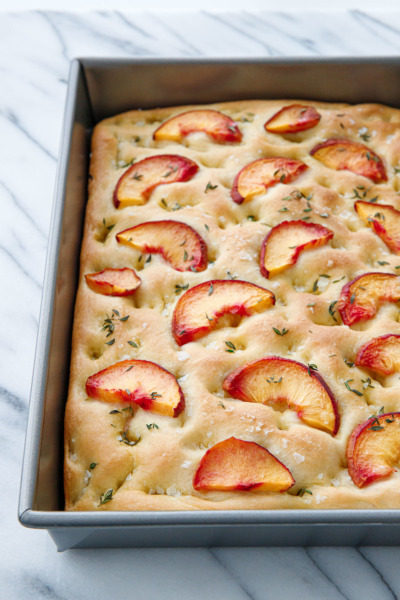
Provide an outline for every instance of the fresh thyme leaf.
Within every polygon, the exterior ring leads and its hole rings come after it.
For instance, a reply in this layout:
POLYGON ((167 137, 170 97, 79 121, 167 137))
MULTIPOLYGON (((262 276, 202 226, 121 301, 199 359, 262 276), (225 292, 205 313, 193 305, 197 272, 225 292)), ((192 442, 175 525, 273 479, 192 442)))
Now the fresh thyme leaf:
POLYGON ((90 465, 90 470, 92 470, 96 467, 98 463, 94 462, 93 461, 90 465))
POLYGON ((316 364, 311 363, 309 364, 308 365, 308 369, 307 369, 309 377, 310 375, 311 377, 311 372, 316 371, 318 371, 318 368, 316 364))
POLYGON ((206 224, 204 224, 205 229, 208 231, 209 231, 209 226, 206 224))
POLYGON ((212 282, 211 284, 210 282, 208 294, 209 296, 212 295, 212 294, 214 290, 212 282))
POLYGON ((344 278, 345 280, 345 276, 343 276, 339 279, 337 279, 332 282, 334 284, 343 280, 344 278))
POLYGON ((375 389, 373 388, 376 387, 372 385, 371 377, 370 379, 369 377, 364 380, 362 378, 361 381, 363 383, 363 387, 364 389, 369 388, 375 389))
POLYGON ((139 181, 142 180, 143 176, 144 175, 137 173, 139 172, 135 172, 135 174, 131 177, 134 179, 139 181))
POLYGON ((129 440, 129 438, 127 436, 126 432, 122 431, 120 434, 121 439, 118 441, 125 443, 126 445, 133 446, 137 445, 138 443, 141 439, 141 437, 140 437, 136 440, 129 440))
POLYGON ((117 309, 113 309, 112 312, 112 314, 118 316, 119 318, 120 314, 119 311, 117 309))
POLYGON ((370 137, 371 137, 370 134, 366 133, 361 133, 363 134, 359 134, 359 137, 363 139, 365 142, 369 141, 370 137))
POLYGON ((172 211, 176 211, 182 209, 182 206, 177 202, 174 203, 176 204, 172 207, 172 211))
POLYGON ((219 403, 218 401, 218 406, 220 406, 224 409, 226 408, 224 403, 221 401, 219 403))
POLYGON ((230 341, 225 341, 225 343, 229 350, 225 350, 228 351, 235 352, 236 350, 236 348, 234 344, 230 341))
POLYGON ((289 329, 285 329, 287 328, 283 327, 282 331, 274 327, 272 327, 273 330, 277 335, 282 336, 283 336, 289 332, 289 329))
POLYGON ((313 286, 312 291, 315 292, 318 290, 318 280, 317 278, 314 282, 313 286))
POLYGON ((333 301, 330 305, 328 311, 329 309, 329 314, 331 315, 335 322, 337 322, 337 320, 335 316, 335 312, 334 308, 337 303, 337 301, 333 301))
POLYGON ((166 208, 168 208, 168 206, 165 199, 163 197, 161 200, 161 204, 166 208))
POLYGON ((180 244, 178 245, 181 247, 185 245, 187 240, 186 239, 180 244))
POLYGON ((206 193, 211 190, 211 191, 216 189, 219 186, 217 185, 212 185, 211 182, 208 182, 205 189, 205 193, 206 193))
POLYGON ((247 220, 251 221, 255 221, 256 219, 257 218, 253 215, 248 215, 247 218, 247 220))
POLYGON ((233 280, 237 278, 237 275, 232 275, 230 271, 226 271, 227 275, 230 280, 233 280))
POLYGON ((303 497, 305 493, 312 495, 312 491, 308 489, 304 488, 302 488, 297 492, 297 496, 303 497))
POLYGON ((157 398, 157 397, 161 397, 163 396, 155 391, 154 390, 151 394, 151 399, 153 400, 157 398))
POLYGON ((354 367, 355 363, 350 361, 349 359, 345 358, 344 360, 345 364, 351 368, 354 367))
POLYGON ((384 429, 384 427, 379 425, 374 425, 374 426, 367 428, 370 430, 375 431, 379 431, 384 429))
POLYGON ((178 284, 175 284, 175 294, 179 294, 183 291, 187 290, 189 286, 189 284, 182 285, 178 284))
POLYGON ((378 264, 382 266, 390 264, 389 262, 385 261, 377 261, 378 264))
POLYGON ((168 165, 169 169, 170 169, 166 174, 162 175, 163 178, 167 178, 168 177, 172 174, 176 172, 178 170, 178 166, 174 167, 173 167, 170 165, 168 165))
POLYGON ((188 258, 188 254, 186 250, 184 252, 184 259, 183 257, 184 262, 186 262, 188 258))
POLYGON ((132 416, 133 416, 133 410, 131 405, 129 405, 129 406, 123 409, 122 408, 122 412, 129 411, 132 416))
POLYGON ((350 298, 350 304, 353 304, 355 299, 355 293, 353 293, 350 298))
POLYGON ((124 322, 128 320, 130 316, 131 315, 128 315, 119 319, 120 322, 124 322))
POLYGON ((133 341, 128 340, 128 342, 127 343, 133 347, 137 348, 139 347, 137 343, 133 341))
POLYGON ((350 379, 344 382, 347 389, 358 396, 363 396, 363 393, 357 390, 350 387, 349 382, 350 384, 353 380, 354 379, 350 379))
POLYGON ((156 423, 152 423, 150 424, 146 424, 147 429, 150 430, 155 429, 159 429, 159 427, 156 423))
POLYGON ((331 278, 331 276, 327 274, 319 274, 319 277, 325 278, 329 278, 327 279, 331 278))
POLYGON ((115 409, 111 411, 110 410, 109 414, 122 414, 121 411, 117 410, 119 409, 115 409))
POLYGON ((319 213, 319 216, 323 218, 328 218, 330 216, 329 213, 319 213))
POLYGON ((112 346, 115 342, 115 338, 107 342, 105 342, 107 345, 112 346))
POLYGON ((275 375, 273 374, 271 377, 266 379, 267 382, 270 383, 281 383, 283 378, 282 375, 279 379, 275 379, 275 375))
POLYGON ((279 212, 288 212, 288 208, 286 207, 282 207, 282 208, 277 211, 279 212))
POLYGON ((152 259, 152 255, 150 254, 146 260, 145 263, 150 263, 152 259))
POLYGON ((315 303, 311 303, 307 305, 307 307, 311 307, 315 306, 315 303))
POLYGON ((97 506, 100 506, 112 500, 113 498, 113 489, 109 489, 109 490, 104 493, 104 494, 100 496, 100 504, 97 506))

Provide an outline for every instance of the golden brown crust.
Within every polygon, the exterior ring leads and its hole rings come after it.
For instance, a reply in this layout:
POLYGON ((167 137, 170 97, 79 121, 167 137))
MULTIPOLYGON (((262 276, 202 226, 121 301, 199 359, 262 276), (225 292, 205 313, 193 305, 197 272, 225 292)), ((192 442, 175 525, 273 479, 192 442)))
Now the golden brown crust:
POLYGON ((352 428, 384 406, 387 412, 400 410, 399 375, 372 380, 374 387, 365 389, 362 381, 371 373, 345 363, 352 363, 359 348, 373 337, 387 333, 400 333, 396 304, 385 305, 373 320, 350 328, 332 318, 328 307, 339 298, 342 285, 366 271, 395 272, 400 261, 356 214, 353 207, 357 193, 368 200, 378 195, 380 202, 399 208, 400 176, 394 172, 400 165, 400 111, 379 105, 351 105, 310 102, 323 115, 318 126, 289 136, 265 132, 263 125, 276 111, 294 101, 245 101, 211 105, 236 120, 243 134, 242 144, 219 145, 203 134, 190 135, 181 143, 152 141, 152 133, 166 118, 196 107, 178 107, 125 113, 99 123, 93 133, 89 190, 73 336, 70 386, 65 419, 65 486, 66 510, 184 510, 308 508, 400 508, 400 485, 398 473, 359 490, 347 474, 345 448, 352 428), (224 378, 238 366, 273 354, 316 365, 338 401, 341 423, 336 437, 304 425, 292 411, 278 412, 271 407, 232 399, 221 389, 224 378), (178 348, 171 334, 171 317, 178 297, 175 285, 194 285, 212 279, 226 279, 231 276, 250 281, 275 293, 276 305, 268 310, 243 319, 237 327, 217 329, 197 341, 178 348), (297 484, 287 493, 227 492, 194 492, 191 480, 206 449, 231 435, 263 445, 289 468, 297 484), (138 408, 112 415, 109 411, 126 407, 88 399, 84 385, 89 376, 125 358, 142 358, 159 364, 177 376, 186 400, 186 410, 176 418, 155 415, 138 408), (193 227, 207 241, 210 265, 200 273, 174 271, 159 255, 144 265, 139 252, 116 242, 115 234, 145 221, 167 219, 179 220, 193 227), (115 186, 130 160, 165 153, 187 156, 199 165, 199 171, 191 181, 156 187, 146 205, 115 209, 112 199, 115 186), (311 214, 313 222, 329 227, 335 234, 330 244, 302 254, 294 266, 267 281, 259 272, 260 245, 271 227, 284 220, 300 219, 311 214), (303 160, 310 168, 291 184, 279 184, 240 206, 234 203, 229 193, 237 171, 253 160, 266 156, 280 156, 303 160), (377 185, 353 173, 326 168, 308 154, 315 144, 331 137, 345 137, 366 144, 384 160, 389 182, 377 185), (95 293, 85 284, 84 275, 108 268, 134 268, 143 282, 132 297, 112 298, 95 293), (115 309, 129 320, 116 323, 112 337, 101 331, 104 320, 115 309), (128 446, 120 434, 126 431, 139 444, 128 446), (343 383, 350 379, 363 396, 350 392, 343 383), (113 501, 99 504, 106 491, 113 490, 113 501), (238 351, 226 352, 225 340, 233 341, 238 351), (285 336, 277 336, 272 327, 290 329, 285 336), (282 202, 297 189, 304 196, 282 202), (308 212, 306 198, 312 194, 312 211, 308 212), (313 493, 295 496, 302 487, 313 493), (206 191, 208 181, 218 188, 206 191), (128 344, 128 340, 141 345, 138 349, 128 344), (154 422, 160 429, 146 427, 154 422))

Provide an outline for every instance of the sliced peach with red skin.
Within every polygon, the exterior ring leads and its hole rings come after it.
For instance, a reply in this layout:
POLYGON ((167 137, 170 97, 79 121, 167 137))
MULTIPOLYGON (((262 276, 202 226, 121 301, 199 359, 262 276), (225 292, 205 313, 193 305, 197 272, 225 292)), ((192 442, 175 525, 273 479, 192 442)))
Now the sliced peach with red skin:
POLYGON ((295 133, 301 131, 307 130, 314 127, 319 123, 321 116, 315 108, 311 106, 307 106, 296 104, 285 106, 271 117, 264 125, 266 131, 273 133, 295 133))
POLYGON ((384 376, 391 375, 400 370, 400 335, 396 334, 388 334, 374 338, 360 348, 355 359, 355 366, 367 368, 375 373, 384 376))
POLYGON ((394 467, 400 458, 400 412, 385 414, 370 418, 356 427, 353 431, 348 441, 346 452, 348 463, 348 471, 354 483, 360 488, 382 478, 387 477, 395 471, 394 467))
POLYGON ((156 363, 144 360, 125 360, 116 363, 89 377, 86 383, 86 393, 90 398, 112 403, 133 403, 150 412, 175 417, 184 409, 184 395, 175 377, 168 371, 156 363))
POLYGON ((337 307, 344 324, 350 326, 360 321, 365 321, 374 317, 382 304, 386 302, 398 302, 400 299, 400 285, 399 276, 392 274, 376 272, 362 274, 343 286, 337 307))
POLYGON ((385 168, 381 158, 369 148, 363 144, 348 139, 330 138, 314 147, 310 152, 312 156, 326 166, 332 169, 339 170, 348 170, 356 174, 369 178, 375 183, 379 183, 383 181, 387 181, 387 177, 385 168))
POLYGON ((385 205, 362 201, 356 201, 354 205, 356 211, 366 224, 370 226, 373 230, 383 241, 393 253, 400 254, 400 212, 390 205, 385 205))
POLYGON ((231 192, 231 196, 234 201, 239 204, 246 202, 252 199, 256 196, 263 194, 265 190, 279 183, 289 183, 293 181, 307 169, 307 165, 298 160, 278 157, 272 158, 263 158, 255 160, 247 165, 236 175, 231 192))
POLYGON ((132 295, 141 284, 141 280, 136 274, 134 270, 129 268, 115 269, 110 268, 100 272, 90 273, 85 275, 85 279, 89 287, 95 292, 103 295, 112 296, 125 296, 132 295))
POLYGON ((265 448, 256 443, 231 437, 216 444, 207 450, 200 462, 193 480, 193 488, 198 491, 248 491, 271 492, 285 492, 295 483, 294 479, 288 468, 265 448))
POLYGON ((233 397, 246 402, 256 402, 281 408, 285 406, 295 411, 300 419, 309 426, 328 432, 334 436, 339 428, 340 421, 336 399, 328 386, 320 375, 313 369, 303 364, 293 360, 275 356, 271 356, 244 365, 235 370, 224 380, 223 389, 233 397))
POLYGON ((285 221, 272 228, 265 238, 261 246, 260 263, 260 270, 262 275, 267 278, 275 275, 288 268, 297 262, 299 255, 306 250, 310 250, 327 244, 334 234, 331 230, 321 225, 314 223, 310 223, 300 220, 295 221, 285 221))
POLYGON ((193 228, 186 224, 176 221, 164 221, 147 222, 125 230, 117 234, 117 242, 127 245, 139 250, 144 253, 156 253, 161 254, 166 261, 175 269, 179 271, 202 271, 206 269, 208 263, 207 258, 207 246, 203 239, 193 228))
POLYGON ((179 346, 194 341, 206 335, 219 325, 231 325, 241 317, 260 313, 274 305, 275 298, 273 293, 263 288, 249 282, 237 280, 210 280, 202 283, 190 289, 180 296, 174 311, 172 321, 172 332, 175 340, 179 346))
POLYGON ((153 190, 159 185, 168 184, 179 182, 185 182, 191 179, 198 171, 198 165, 193 161, 185 157, 177 155, 158 155, 148 157, 134 164, 125 171, 118 181, 113 196, 114 204, 116 208, 122 208, 132 205, 142 205, 147 202, 153 190))
POLYGON ((210 109, 202 109, 181 113, 167 120, 154 132, 153 137, 155 141, 169 140, 179 142, 185 137, 191 133, 198 132, 204 132, 219 144, 230 143, 237 143, 242 141, 242 135, 236 123, 228 116, 218 111, 210 109))

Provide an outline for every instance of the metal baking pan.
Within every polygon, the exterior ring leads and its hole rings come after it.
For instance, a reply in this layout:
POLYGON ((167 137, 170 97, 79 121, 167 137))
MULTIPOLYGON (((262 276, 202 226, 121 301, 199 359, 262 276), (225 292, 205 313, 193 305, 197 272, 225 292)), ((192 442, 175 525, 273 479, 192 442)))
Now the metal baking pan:
POLYGON ((63 512, 62 465, 63 416, 67 391, 74 302, 78 277, 79 253, 86 200, 90 134, 95 122, 128 109, 246 99, 303 98, 325 101, 378 102, 400 108, 400 58, 201 60, 139 59, 84 59, 72 61, 68 90, 47 258, 21 484, 19 511, 19 521, 27 527, 47 529, 60 551, 72 548, 117 547, 357 545, 398 545, 400 538, 400 510, 315 510, 152 512, 63 512))

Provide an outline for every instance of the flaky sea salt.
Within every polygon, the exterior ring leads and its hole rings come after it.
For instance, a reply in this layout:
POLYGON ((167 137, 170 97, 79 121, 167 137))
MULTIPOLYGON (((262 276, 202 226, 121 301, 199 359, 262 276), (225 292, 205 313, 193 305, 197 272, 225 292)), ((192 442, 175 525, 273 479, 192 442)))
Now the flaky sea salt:
POLYGON ((184 361, 190 358, 190 354, 185 351, 181 351, 177 353, 177 354, 178 361, 184 361))
POLYGON ((297 464, 304 462, 305 458, 304 456, 294 451, 293 456, 297 464))
POLYGON ((179 497, 181 494, 182 493, 178 490, 177 490, 175 485, 172 485, 166 489, 166 493, 168 496, 179 497))
POLYGON ((86 470, 84 474, 83 480, 85 485, 88 485, 89 481, 92 476, 92 473, 88 470, 86 470))
POLYGON ((189 460, 185 460, 181 465, 181 468, 188 469, 192 463, 193 462, 189 460))

